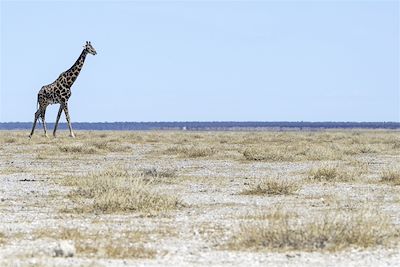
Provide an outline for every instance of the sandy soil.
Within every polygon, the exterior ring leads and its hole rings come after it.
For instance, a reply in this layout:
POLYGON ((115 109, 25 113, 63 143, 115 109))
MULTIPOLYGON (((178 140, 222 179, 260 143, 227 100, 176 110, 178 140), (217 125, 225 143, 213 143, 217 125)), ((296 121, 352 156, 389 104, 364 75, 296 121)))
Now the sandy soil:
MULTIPOLYGON (((247 140, 254 133, 223 133, 203 132, 199 133, 149 132, 124 133, 78 132, 76 139, 71 139, 62 131, 58 139, 46 139, 38 132, 30 142, 25 132, 0 132, 0 266, 125 266, 129 265, 146 266, 400 266, 399 236, 395 237, 391 246, 352 247, 332 252, 322 250, 318 251, 250 249, 231 250, 223 246, 238 232, 244 216, 257 212, 267 212, 278 205, 308 216, 331 208, 335 200, 342 209, 346 204, 354 209, 367 205, 378 209, 388 215, 396 227, 400 227, 400 186, 378 182, 384 169, 400 167, 400 149, 393 149, 386 153, 383 148, 351 155, 339 160, 252 161, 244 159, 242 151, 247 144, 232 141, 236 135, 247 140), (109 168, 116 165, 141 173, 145 170, 173 170, 173 177, 162 177, 155 190, 164 194, 175 195, 184 203, 184 207, 150 216, 139 212, 122 212, 110 213, 92 212, 84 213, 64 212, 77 205, 67 195, 74 188, 58 182, 68 176, 79 176, 109 168), (66 228, 75 229, 88 235, 86 242, 131 242, 154 251, 154 257, 111 257, 105 252, 81 252, 74 237, 58 237, 57 233, 66 228), (333 164, 355 161, 366 163, 368 171, 354 182, 336 182, 308 183, 304 182, 311 169, 326 163, 333 164), (239 192, 266 177, 283 177, 297 181, 302 184, 301 189, 292 195, 243 195, 239 192), (95 139, 129 147, 121 151, 98 150, 92 153, 64 152, 59 147, 89 143, 95 139), (205 156, 187 157, 178 153, 166 153, 171 146, 190 145, 192 141, 197 146, 211 146, 218 151, 205 156), (143 231, 143 237, 129 241, 123 234, 132 231, 143 231), (113 241, 108 239, 111 232, 113 241)), ((377 136, 386 135, 397 140, 399 132, 377 132, 377 136)), ((338 132, 344 139, 358 137, 351 132, 338 132)), ((285 135, 285 133, 267 133, 271 135, 285 135)), ((372 140, 375 132, 364 134, 372 136, 372 140)), ((257 140, 251 144, 257 146, 257 140)))

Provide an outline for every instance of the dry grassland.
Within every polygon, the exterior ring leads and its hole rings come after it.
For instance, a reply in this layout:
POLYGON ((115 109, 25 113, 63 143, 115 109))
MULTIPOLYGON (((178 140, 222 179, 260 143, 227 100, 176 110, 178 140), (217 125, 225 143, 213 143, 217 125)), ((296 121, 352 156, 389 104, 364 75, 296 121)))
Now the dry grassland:
POLYGON ((77 139, 70 139, 64 131, 57 139, 43 137, 39 133, 29 140, 25 131, 0 131, 0 265, 41 266, 114 266, 138 264, 152 266, 179 265, 254 265, 319 266, 328 264, 345 266, 359 264, 363 266, 394 265, 400 260, 400 133, 396 131, 352 131, 284 132, 198 132, 174 131, 124 132, 77 131, 77 139))

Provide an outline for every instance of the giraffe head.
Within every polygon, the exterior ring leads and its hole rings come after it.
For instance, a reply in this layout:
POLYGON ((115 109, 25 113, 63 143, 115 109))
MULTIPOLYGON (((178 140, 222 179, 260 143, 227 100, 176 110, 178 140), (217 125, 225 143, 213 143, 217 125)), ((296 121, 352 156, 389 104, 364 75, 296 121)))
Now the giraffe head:
POLYGON ((84 47, 86 51, 87 52, 93 55, 96 55, 97 53, 93 46, 92 46, 90 41, 86 41, 86 45, 84 47))

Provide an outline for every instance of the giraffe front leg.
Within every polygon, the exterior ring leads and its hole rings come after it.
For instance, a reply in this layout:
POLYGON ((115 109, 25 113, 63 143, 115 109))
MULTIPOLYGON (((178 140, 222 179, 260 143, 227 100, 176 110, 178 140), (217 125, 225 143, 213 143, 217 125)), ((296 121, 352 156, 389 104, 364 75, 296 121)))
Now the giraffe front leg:
POLYGON ((35 114, 35 116, 32 129, 30 134, 29 137, 30 138, 31 138, 34 132, 36 125, 38 119, 40 114, 40 109, 38 109, 35 114))
POLYGON ((44 133, 45 133, 45 137, 48 138, 47 131, 47 129, 45 119, 46 108, 44 108, 43 110, 42 108, 41 115, 43 125, 44 133))
POLYGON ((54 138, 56 138, 56 132, 58 125, 58 124, 61 114, 63 110, 63 104, 61 104, 59 109, 55 124, 54 128, 53 133, 54 138))
POLYGON ((75 138, 75 136, 72 130, 72 127, 70 122, 70 118, 68 110, 68 107, 66 103, 64 106, 65 107, 63 107, 66 118, 68 125, 70 133, 70 137, 75 138))

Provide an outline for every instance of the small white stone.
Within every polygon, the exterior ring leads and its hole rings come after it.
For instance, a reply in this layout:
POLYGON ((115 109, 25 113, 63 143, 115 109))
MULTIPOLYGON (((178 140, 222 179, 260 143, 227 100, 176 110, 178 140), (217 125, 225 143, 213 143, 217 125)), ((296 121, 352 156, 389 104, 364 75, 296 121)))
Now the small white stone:
POLYGON ((73 243, 68 241, 59 241, 56 246, 53 250, 53 257, 73 257, 76 252, 76 251, 75 247, 73 243))

